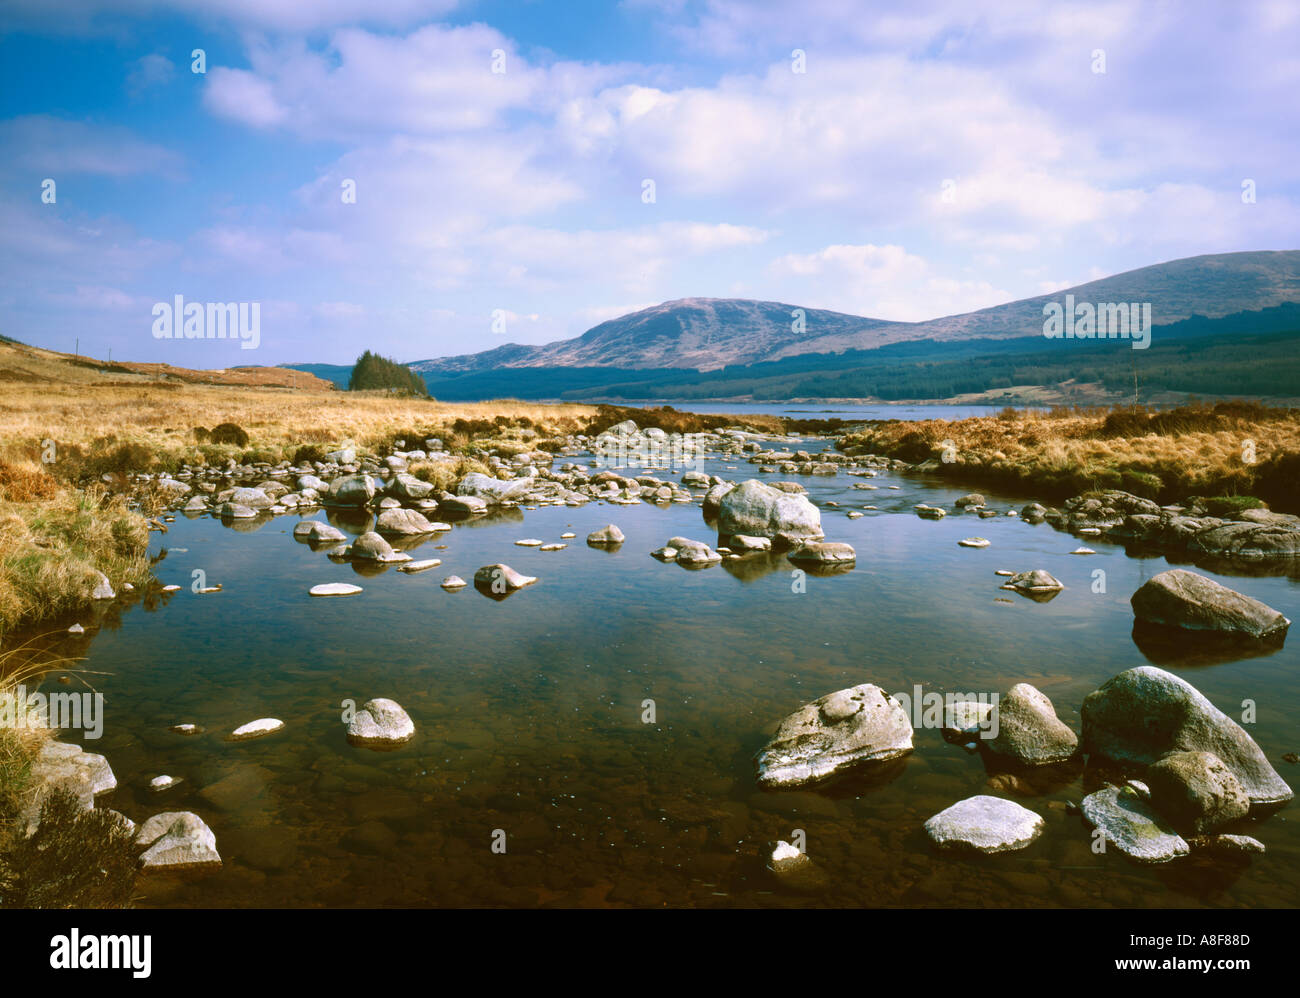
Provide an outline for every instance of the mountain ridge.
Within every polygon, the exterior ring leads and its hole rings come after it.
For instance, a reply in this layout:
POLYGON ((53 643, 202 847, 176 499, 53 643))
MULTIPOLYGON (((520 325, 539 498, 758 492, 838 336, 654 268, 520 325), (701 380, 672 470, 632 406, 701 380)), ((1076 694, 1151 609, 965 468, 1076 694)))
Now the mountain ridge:
POLYGON ((561 367, 678 368, 711 371, 730 365, 768 362, 806 354, 833 354, 916 340, 950 341, 1011 338, 1042 334, 1043 305, 1073 293, 1077 302, 1151 301, 1155 324, 1166 324, 1193 316, 1215 317, 1300 300, 1300 250, 1272 250, 1202 255, 1153 264, 1055 291, 982 309, 915 322, 878 319, 781 302, 752 299, 678 298, 598 324, 577 337, 539 345, 509 343, 478 353, 414 361, 407 365, 422 374, 436 376, 510 368, 561 367), (802 313, 802 331, 795 320, 802 313))

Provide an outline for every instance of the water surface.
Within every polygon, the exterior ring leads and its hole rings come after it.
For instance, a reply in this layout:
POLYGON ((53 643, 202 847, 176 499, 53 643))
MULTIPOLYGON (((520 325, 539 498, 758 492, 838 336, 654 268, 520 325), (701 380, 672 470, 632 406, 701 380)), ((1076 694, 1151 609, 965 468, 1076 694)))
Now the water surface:
MULTIPOLYGON (((910 509, 919 500, 949 506, 963 491, 937 479, 881 473, 866 492, 849 476, 801 478, 822 510, 827 539, 851 542, 859 555, 853 572, 807 579, 803 593, 781 555, 690 571, 648 555, 677 533, 715 542, 697 505, 546 507, 461 524, 410 551, 444 563, 423 574, 359 573, 292 539, 296 515, 230 528, 206 517, 172 523, 158 577, 183 591, 128 610, 89 642, 88 663, 107 699, 105 736, 91 746, 109 757, 120 787, 101 801, 139 821, 161 810, 195 810, 214 829, 225 867, 203 878, 142 877, 143 906, 369 906, 494 905, 1294 907, 1300 899, 1296 807, 1243 827, 1269 848, 1244 868, 1190 861, 1149 869, 1090 851, 1087 829, 1063 807, 1087 792, 1079 773, 992 787, 984 759, 921 729, 912 755, 872 777, 817 791, 770 793, 757 789, 751 759, 784 716, 811 698, 866 681, 891 691, 1002 692, 1021 680, 1038 686, 1077 731, 1081 699, 1116 672, 1149 662, 1132 638, 1131 592, 1169 563, 1091 539, 1096 556, 1070 556, 1079 541, 1044 524, 954 514, 939 522, 919 520, 910 509), (969 859, 933 853, 920 830, 925 819, 961 798, 984 792, 1013 797, 1046 817, 1046 833, 1023 852, 969 859), (418 726, 413 742, 380 754, 346 744, 340 703, 378 696, 399 700, 418 726), (792 894, 763 870, 761 847, 798 829, 831 882, 819 895, 792 894), (541 581, 498 602, 470 589, 446 593, 438 581, 501 561, 541 581), (1043 604, 1000 590, 996 569, 1048 569, 1068 588, 1043 604), (264 715, 284 719, 286 731, 255 742, 226 743, 223 733, 264 715), (628 536, 615 551, 587 548, 583 537, 610 521, 628 536), (348 599, 309 599, 312 584, 353 580, 366 591, 348 599), (578 535, 562 552, 515 547, 518 538, 556 540, 567 531, 578 535), (202 596, 189 591, 196 569, 224 591, 202 596), (146 783, 163 772, 185 782, 157 796, 146 783), (182 721, 202 724, 208 733, 186 739, 167 730, 182 721), (973 533, 993 542, 981 551, 956 545, 973 533), (505 831, 506 853, 492 852, 495 830, 505 831), (844 513, 869 504, 880 508, 852 521, 844 513), (655 723, 643 723, 646 700, 654 700, 655 723), (1094 571, 1105 572, 1105 592, 1094 592, 1094 571)), ((1297 642, 1267 656, 1197 666, 1194 659, 1160 659, 1235 718, 1245 697, 1257 701, 1258 721, 1248 729, 1291 784, 1300 772, 1279 757, 1298 748, 1297 642)), ((1213 576, 1297 618, 1300 604, 1294 578, 1213 576)), ((759 476, 752 465, 710 460, 705 469, 733 480, 759 476)), ((1034 497, 984 492, 1000 512, 1034 497)))

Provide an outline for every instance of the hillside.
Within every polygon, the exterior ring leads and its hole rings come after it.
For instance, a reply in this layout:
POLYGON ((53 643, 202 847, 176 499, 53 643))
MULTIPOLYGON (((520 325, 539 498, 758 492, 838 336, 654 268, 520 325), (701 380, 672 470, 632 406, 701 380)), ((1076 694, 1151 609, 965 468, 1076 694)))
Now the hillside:
POLYGON ((229 386, 328 389, 334 387, 330 381, 296 369, 280 367, 242 367, 208 370, 182 368, 163 363, 107 362, 27 345, 0 337, 0 382, 37 384, 42 383, 95 386, 99 385, 202 384, 229 386))
POLYGON ((434 380, 443 375, 521 368, 684 368, 708 372, 728 366, 775 361, 808 354, 831 354, 917 341, 941 343, 973 339, 1005 339, 1042 336, 1044 303, 1072 294, 1078 302, 1151 302, 1154 324, 1165 325, 1196 315, 1213 318, 1300 300, 1300 251, 1262 251, 1199 256, 1148 266, 1059 291, 972 312, 913 323, 893 322, 804 307, 805 330, 792 329, 793 304, 739 299, 694 298, 671 301, 599 324, 577 338, 538 346, 509 344, 481 353, 417 361, 409 366, 434 380))

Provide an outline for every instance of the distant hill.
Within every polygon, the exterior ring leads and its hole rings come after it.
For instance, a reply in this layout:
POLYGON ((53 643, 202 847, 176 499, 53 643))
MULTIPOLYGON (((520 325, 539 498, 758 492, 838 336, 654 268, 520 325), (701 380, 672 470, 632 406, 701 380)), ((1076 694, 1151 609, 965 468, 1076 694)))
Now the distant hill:
POLYGON ((796 327, 793 314, 800 306, 771 301, 695 298, 671 301, 599 324, 577 338, 536 346, 509 344, 480 353, 411 362, 411 367, 435 380, 446 375, 516 368, 683 368, 709 372, 730 365, 770 362, 808 354, 832 354, 917 341, 948 342, 973 339, 1005 339, 1042 335, 1044 303, 1073 294, 1078 302, 1151 302, 1154 324, 1164 325, 1196 315, 1213 318, 1300 300, 1300 251, 1261 251, 1199 256, 1145 267, 1056 292, 972 312, 912 323, 881 320, 804 307, 802 329, 796 327))
POLYGON ((14 382, 95 385, 117 384, 140 385, 183 382, 187 383, 255 387, 300 388, 313 390, 332 389, 332 384, 309 373, 283 367, 246 366, 223 369, 190 369, 163 363, 141 363, 126 361, 106 361, 28 345, 0 336, 0 382, 14 382))
POLYGON ((1084 404, 1102 404, 1112 394, 1132 399, 1135 379, 1141 399, 1180 394, 1282 398, 1300 397, 1300 304, 1288 304, 1216 318, 1193 317, 1153 328, 1149 349, 1134 351, 1126 340, 1051 340, 1040 335, 1016 338, 902 342, 870 350, 852 350, 837 354, 809 354, 712 370, 597 368, 512 368, 429 377, 430 392, 443 401, 466 401, 505 397, 575 401, 679 401, 717 399, 875 398, 890 401, 949 398, 990 393, 1012 400, 1028 400, 1027 387, 1069 385, 1056 396, 1084 404))

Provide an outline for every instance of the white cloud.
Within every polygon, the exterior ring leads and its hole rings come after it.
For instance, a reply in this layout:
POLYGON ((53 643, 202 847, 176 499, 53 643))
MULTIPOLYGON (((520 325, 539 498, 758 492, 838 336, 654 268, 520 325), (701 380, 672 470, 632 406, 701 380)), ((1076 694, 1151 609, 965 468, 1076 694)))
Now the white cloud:
POLYGON ((937 273, 927 261, 897 245, 840 245, 805 254, 789 254, 775 259, 766 270, 781 291, 783 299, 814 307, 898 321, 915 321, 987 307, 1007 301, 1013 296, 983 280, 964 280, 937 273))

